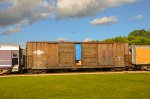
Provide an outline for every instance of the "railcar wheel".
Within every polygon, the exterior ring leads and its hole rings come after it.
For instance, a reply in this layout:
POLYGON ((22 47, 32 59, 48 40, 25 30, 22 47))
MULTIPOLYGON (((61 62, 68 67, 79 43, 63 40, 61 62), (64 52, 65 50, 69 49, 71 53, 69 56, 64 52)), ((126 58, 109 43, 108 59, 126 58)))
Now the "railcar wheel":
POLYGON ((40 73, 44 73, 43 74, 47 73, 47 70, 41 70, 40 73))
POLYGON ((5 69, 0 69, 0 74, 2 75, 6 74, 10 74, 11 73, 11 69, 7 68, 3 68, 5 69))
POLYGON ((33 70, 34 75, 35 74, 39 74, 40 72, 40 70, 33 70))
POLYGON ((126 71, 126 68, 122 68, 122 71, 126 71))
POLYGON ((29 73, 33 74, 33 70, 31 69, 29 69, 28 72, 29 73))
POLYGON ((125 71, 127 69, 124 67, 114 67, 116 68, 112 68, 111 71, 125 71))
POLYGON ((37 70, 31 69, 27 71, 30 72, 28 73, 34 74, 47 73, 47 70, 37 70))
POLYGON ((149 66, 142 66, 139 68, 143 71, 146 71, 144 70, 149 71, 150 70, 149 66))

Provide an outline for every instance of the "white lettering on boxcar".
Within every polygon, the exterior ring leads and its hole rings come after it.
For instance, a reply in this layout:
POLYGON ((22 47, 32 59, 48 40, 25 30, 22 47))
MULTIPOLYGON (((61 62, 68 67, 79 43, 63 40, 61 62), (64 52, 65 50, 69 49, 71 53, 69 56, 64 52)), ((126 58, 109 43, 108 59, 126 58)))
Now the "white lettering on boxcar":
POLYGON ((46 52, 39 50, 35 51, 32 53, 39 55, 44 54, 46 52))

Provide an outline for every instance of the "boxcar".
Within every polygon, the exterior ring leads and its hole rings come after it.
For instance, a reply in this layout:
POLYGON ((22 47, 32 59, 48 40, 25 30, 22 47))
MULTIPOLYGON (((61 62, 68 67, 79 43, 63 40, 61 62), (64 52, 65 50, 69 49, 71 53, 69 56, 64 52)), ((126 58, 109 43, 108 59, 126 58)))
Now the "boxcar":
POLYGON ((68 69, 87 68, 110 68, 121 69, 125 69, 126 66, 129 66, 129 57, 128 59, 129 53, 129 48, 128 43, 106 43, 86 42, 27 42, 27 66, 28 70, 33 71, 39 70, 40 72, 44 72, 49 69, 68 69))
POLYGON ((18 45, 6 44, 0 44, 0 74, 8 73, 13 72, 18 72, 19 71, 20 61, 20 47, 18 45))
POLYGON ((150 45, 132 45, 131 49, 132 51, 132 64, 133 64, 135 68, 140 68, 142 70, 150 70, 150 45))

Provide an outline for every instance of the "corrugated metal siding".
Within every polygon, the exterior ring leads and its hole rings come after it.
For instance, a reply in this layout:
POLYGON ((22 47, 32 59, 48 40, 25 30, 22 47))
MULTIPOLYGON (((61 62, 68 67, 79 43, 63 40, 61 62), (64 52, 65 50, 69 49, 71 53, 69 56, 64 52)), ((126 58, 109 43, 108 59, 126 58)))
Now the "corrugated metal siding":
POLYGON ((98 49, 97 51, 98 47, 97 49, 97 44, 82 44, 82 65, 88 65, 86 66, 92 65, 90 66, 95 65, 93 66, 98 65, 98 49))
POLYGON ((113 44, 98 44, 98 64, 101 65, 105 66, 103 65, 110 66, 114 65, 114 61, 113 58, 114 60, 113 55, 113 44))
POLYGON ((70 66, 75 65, 75 44, 67 43, 69 44, 65 43, 60 43, 59 46, 59 66, 70 66))

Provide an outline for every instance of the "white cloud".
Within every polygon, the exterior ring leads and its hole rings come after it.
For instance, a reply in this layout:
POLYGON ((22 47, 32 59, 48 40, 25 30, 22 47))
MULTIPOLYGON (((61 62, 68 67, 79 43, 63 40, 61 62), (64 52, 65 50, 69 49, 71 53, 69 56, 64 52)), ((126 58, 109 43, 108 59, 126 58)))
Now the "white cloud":
POLYGON ((67 41, 67 38, 58 38, 57 41, 62 42, 67 41))
POLYGON ((2 0, 0 2, 0 4, 7 5, 7 6, 4 10, 2 6, 0 9, 0 26, 8 26, 17 24, 22 21, 24 20, 28 20, 30 23, 40 20, 47 18, 48 18, 48 15, 53 12, 54 6, 54 5, 49 4, 48 1, 53 1, 51 0, 4 0, 6 1, 2 0))
POLYGON ((117 17, 113 16, 108 16, 110 17, 104 17, 95 19, 89 23, 93 24, 91 25, 108 25, 118 22, 118 21, 117 17))
POLYGON ((21 21, 17 24, 13 26, 15 27, 10 27, 1 32, 0 31, 0 35, 8 35, 16 33, 22 31, 23 27, 28 24, 29 24, 28 20, 23 20, 21 21))
POLYGON ((84 42, 91 42, 93 40, 89 38, 87 38, 82 41, 84 42))
POLYGON ((0 0, 0 5, 2 5, 2 7, 0 7, 0 27, 2 27, 6 28, 5 30, 0 33, 2 35, 8 34, 12 34, 18 32, 20 32, 25 25, 31 24, 37 21, 49 18, 49 16, 54 15, 51 13, 54 13, 54 0, 0 0))
POLYGON ((77 18, 85 17, 87 16, 91 16, 103 11, 107 9, 107 8, 119 6, 124 4, 128 4, 128 3, 130 4, 135 3, 139 0, 58 0, 57 5, 57 17, 58 19, 66 17, 77 18))
POLYGON ((137 15, 131 18, 133 20, 139 20, 143 18, 143 15, 137 15))
POLYGON ((28 20, 23 20, 21 21, 17 24, 15 25, 18 27, 22 27, 28 24, 29 23, 28 20))
POLYGON ((50 16, 54 16, 58 19, 69 17, 70 18, 81 18, 94 15, 103 11, 111 7, 114 7, 119 6, 125 4, 130 4, 135 3, 139 0, 0 0, 0 5, 4 5, 1 7, 0 8, 0 27, 5 27, 7 28, 11 26, 16 28, 13 29, 22 28, 23 28, 24 25, 31 24, 40 20, 46 19, 50 17, 50 16))
POLYGON ((0 32, 0 35, 8 35, 16 33, 21 31, 23 29, 21 28, 17 27, 19 28, 9 28, 5 30, 2 32, 0 32))
POLYGON ((31 15, 33 16, 29 19, 29 23, 32 24, 34 22, 35 22, 39 20, 43 20, 49 18, 49 13, 37 13, 39 14, 31 15))

